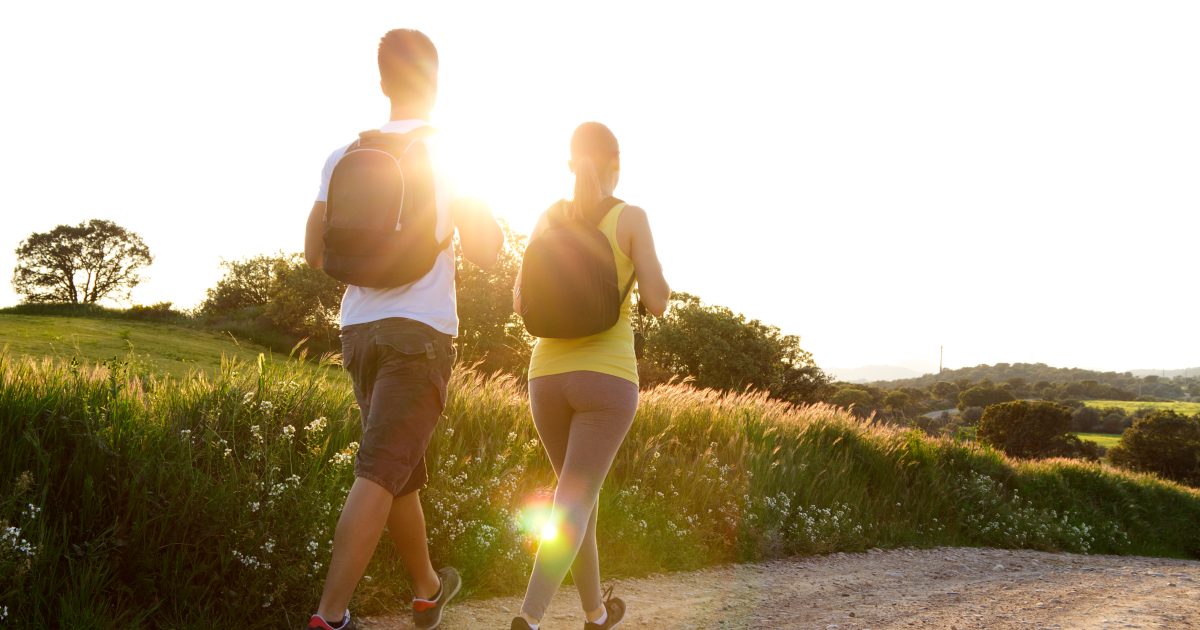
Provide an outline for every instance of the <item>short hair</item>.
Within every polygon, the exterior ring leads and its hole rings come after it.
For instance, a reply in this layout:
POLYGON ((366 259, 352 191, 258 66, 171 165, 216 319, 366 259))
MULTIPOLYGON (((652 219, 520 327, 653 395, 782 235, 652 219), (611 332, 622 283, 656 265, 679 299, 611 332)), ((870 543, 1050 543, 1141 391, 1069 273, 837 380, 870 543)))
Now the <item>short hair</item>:
POLYGON ((383 88, 390 99, 406 101, 418 100, 432 96, 436 93, 438 64, 438 55, 435 46, 425 34, 413 29, 395 29, 388 32, 381 38, 378 49, 378 64, 383 88))

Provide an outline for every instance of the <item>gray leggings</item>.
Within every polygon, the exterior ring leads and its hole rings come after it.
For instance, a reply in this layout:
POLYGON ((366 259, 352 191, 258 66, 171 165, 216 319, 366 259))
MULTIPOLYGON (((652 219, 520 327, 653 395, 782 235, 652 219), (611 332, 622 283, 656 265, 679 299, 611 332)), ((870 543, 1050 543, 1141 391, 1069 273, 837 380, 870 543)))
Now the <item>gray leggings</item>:
POLYGON ((569 569, 579 592, 584 610, 591 611, 603 606, 596 539, 597 501, 601 486, 620 446, 632 423, 638 403, 638 386, 630 381, 598 372, 578 371, 536 378, 529 382, 529 398, 536 428, 558 478, 553 510, 559 536, 540 544, 522 608, 523 613, 540 620, 569 569))

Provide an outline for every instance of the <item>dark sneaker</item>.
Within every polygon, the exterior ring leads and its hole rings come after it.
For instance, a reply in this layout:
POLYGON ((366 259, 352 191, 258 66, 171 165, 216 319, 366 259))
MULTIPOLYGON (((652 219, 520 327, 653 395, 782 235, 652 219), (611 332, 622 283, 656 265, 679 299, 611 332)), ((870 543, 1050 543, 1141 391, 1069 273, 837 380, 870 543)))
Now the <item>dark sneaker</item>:
POLYGON ((522 617, 518 616, 512 620, 510 630, 532 630, 532 628, 526 620, 522 617))
POLYGON ((313 614, 305 630, 356 630, 356 625, 351 618, 348 611, 340 622, 342 625, 334 626, 328 622, 318 614, 313 614))
POLYGON ((431 630, 440 624, 443 611, 449 603, 458 593, 461 587, 461 579, 457 571, 451 567, 445 567, 438 572, 440 580, 440 587, 437 595, 433 600, 413 599, 413 620, 416 627, 422 630, 431 630))
POLYGON ((604 606, 607 612, 607 616, 603 623, 599 623, 585 622, 584 630, 606 630, 617 627, 621 622, 625 614, 626 608, 623 600, 612 596, 612 586, 609 586, 606 590, 603 595, 605 599, 604 606))

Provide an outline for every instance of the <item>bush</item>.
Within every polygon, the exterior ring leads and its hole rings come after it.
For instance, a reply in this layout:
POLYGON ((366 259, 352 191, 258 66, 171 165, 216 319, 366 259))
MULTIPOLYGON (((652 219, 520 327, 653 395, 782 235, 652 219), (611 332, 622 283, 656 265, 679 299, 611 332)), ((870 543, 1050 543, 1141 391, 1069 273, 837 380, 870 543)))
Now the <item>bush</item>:
POLYGON ((309 346, 318 352, 339 351, 337 316, 344 285, 305 263, 301 254, 279 254, 271 256, 257 256, 243 260, 223 263, 226 272, 216 286, 208 290, 206 299, 198 309, 208 326, 228 330, 279 351, 288 351, 303 339, 308 339, 309 346))
POLYGON ((981 384, 970 388, 960 394, 958 400, 958 408, 962 410, 970 407, 983 407, 1015 400, 1014 396, 1010 391, 985 384, 981 384))
POLYGON ((160 302, 152 305, 134 305, 125 312, 125 317, 129 319, 145 321, 156 321, 160 322, 181 320, 187 317, 185 314, 173 309, 171 302, 160 302))
POLYGON ((1014 401, 990 406, 986 408, 980 421, 977 435, 980 439, 1012 456, 1028 458, 1059 456, 1080 456, 1084 448, 1078 438, 1067 435, 1071 428, 1072 416, 1070 410, 1058 404, 1041 401, 1014 401))
POLYGON ((977 406, 971 406, 962 410, 961 417, 964 424, 971 425, 978 423, 982 417, 984 412, 984 408, 977 406))
POLYGON ((1135 470, 1156 473, 1169 479, 1200 487, 1200 416, 1188 417, 1164 408, 1134 422, 1133 426, 1125 431, 1119 444, 1109 451, 1110 461, 1115 465, 1135 470))

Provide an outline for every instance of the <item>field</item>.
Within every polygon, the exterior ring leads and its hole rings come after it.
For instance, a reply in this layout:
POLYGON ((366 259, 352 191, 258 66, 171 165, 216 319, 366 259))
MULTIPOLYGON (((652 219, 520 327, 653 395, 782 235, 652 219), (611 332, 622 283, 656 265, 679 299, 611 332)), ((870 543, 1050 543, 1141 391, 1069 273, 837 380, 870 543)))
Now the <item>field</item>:
POLYGON ((1121 434, 1086 433, 1073 433, 1082 440, 1094 442, 1107 449, 1115 446, 1120 442, 1121 434))
POLYGON ((1128 413, 1132 413, 1140 409, 1169 409, 1184 415, 1200 415, 1200 402, 1185 402, 1181 401, 1159 402, 1120 401, 1110 400, 1088 400, 1083 401, 1085 405, 1095 408, 1102 408, 1117 407, 1128 413))
MULTIPOLYGON (((0 356, 0 512, 0 599, 9 615, 34 627, 274 627, 299 625, 315 604, 337 516, 351 479, 359 422, 348 383, 336 368, 262 357, 200 361, 185 378, 159 376, 161 356, 140 355, 98 364, 19 354, 10 348, 0 356)), ((1012 461, 988 447, 860 421, 834 407, 795 408, 755 394, 721 394, 673 384, 643 392, 638 416, 601 494, 599 535, 605 576, 631 576, 786 556, 897 547, 976 546, 1200 558, 1200 492, 1148 476, 1077 461, 1012 461)), ((459 567, 474 596, 513 594, 524 586, 554 480, 532 425, 523 388, 515 381, 458 369, 446 412, 427 456, 433 482, 423 493, 435 563, 459 567)), ((385 538, 352 605, 360 613, 398 612, 409 593, 394 550, 385 538)), ((135 351, 196 331, 128 325, 135 351)))
POLYGON ((222 356, 253 362, 260 352, 270 354, 269 350, 219 333, 166 324, 107 318, 0 314, 0 350, 6 347, 13 355, 54 357, 59 359, 98 362, 114 359, 124 360, 132 356, 143 362, 156 373, 184 377, 197 367, 211 374, 219 369, 222 356))

